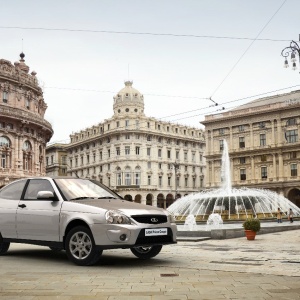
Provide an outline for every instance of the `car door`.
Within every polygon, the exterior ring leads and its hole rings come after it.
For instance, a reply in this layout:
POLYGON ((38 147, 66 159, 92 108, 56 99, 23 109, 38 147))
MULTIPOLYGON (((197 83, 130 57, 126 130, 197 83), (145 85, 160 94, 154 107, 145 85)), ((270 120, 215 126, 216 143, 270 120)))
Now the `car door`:
POLYGON ((26 188, 25 194, 19 203, 17 211, 17 235, 18 239, 45 241, 59 241, 59 227, 60 219, 61 201, 52 201, 48 199, 37 199, 37 193, 40 191, 50 191, 54 193, 54 188, 48 179, 30 179, 26 188))
POLYGON ((19 202, 25 186, 27 180, 18 180, 4 187, 0 192, 0 232, 3 238, 17 238, 16 225, 16 215, 19 202))

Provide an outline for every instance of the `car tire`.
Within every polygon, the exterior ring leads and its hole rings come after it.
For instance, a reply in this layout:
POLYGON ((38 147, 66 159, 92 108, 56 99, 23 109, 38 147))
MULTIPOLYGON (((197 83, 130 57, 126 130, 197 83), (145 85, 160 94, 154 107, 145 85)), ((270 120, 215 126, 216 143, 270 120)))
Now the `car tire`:
POLYGON ((130 248, 131 252, 137 257, 141 259, 149 259, 154 257, 159 254, 162 248, 162 245, 155 245, 153 246, 143 246, 130 248))
POLYGON ((96 246, 90 229, 84 226, 77 226, 72 229, 67 233, 65 245, 66 253, 69 260, 78 265, 82 266, 86 266, 95 264, 99 260, 102 253, 102 250, 97 247, 96 246))
POLYGON ((0 255, 5 254, 8 250, 10 246, 10 243, 8 242, 0 242, 0 255))

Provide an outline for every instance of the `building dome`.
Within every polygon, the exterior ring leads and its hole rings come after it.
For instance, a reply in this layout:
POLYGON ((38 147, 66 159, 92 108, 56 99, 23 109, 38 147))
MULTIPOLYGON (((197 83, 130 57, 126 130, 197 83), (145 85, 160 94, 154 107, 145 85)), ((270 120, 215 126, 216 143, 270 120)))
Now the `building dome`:
POLYGON ((132 87, 133 82, 131 81, 125 81, 125 87, 120 90, 114 97, 114 103, 113 107, 115 116, 116 115, 125 114, 144 114, 144 97, 139 91, 132 87))

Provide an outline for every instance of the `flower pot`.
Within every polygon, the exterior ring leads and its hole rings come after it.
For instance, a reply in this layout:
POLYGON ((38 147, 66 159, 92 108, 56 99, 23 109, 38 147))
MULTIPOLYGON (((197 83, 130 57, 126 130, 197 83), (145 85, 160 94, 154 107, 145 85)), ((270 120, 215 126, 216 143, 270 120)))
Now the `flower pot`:
POLYGON ((254 240, 256 235, 256 232, 251 230, 245 230, 245 235, 246 233, 247 240, 254 240))

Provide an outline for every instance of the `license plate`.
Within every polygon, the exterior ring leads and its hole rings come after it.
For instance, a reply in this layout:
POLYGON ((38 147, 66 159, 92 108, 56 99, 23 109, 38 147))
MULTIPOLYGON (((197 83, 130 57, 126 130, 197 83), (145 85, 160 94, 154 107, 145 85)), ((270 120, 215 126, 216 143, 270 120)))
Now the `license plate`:
POLYGON ((167 228, 159 228, 155 229, 145 229, 145 236, 152 236, 167 235, 167 228))

